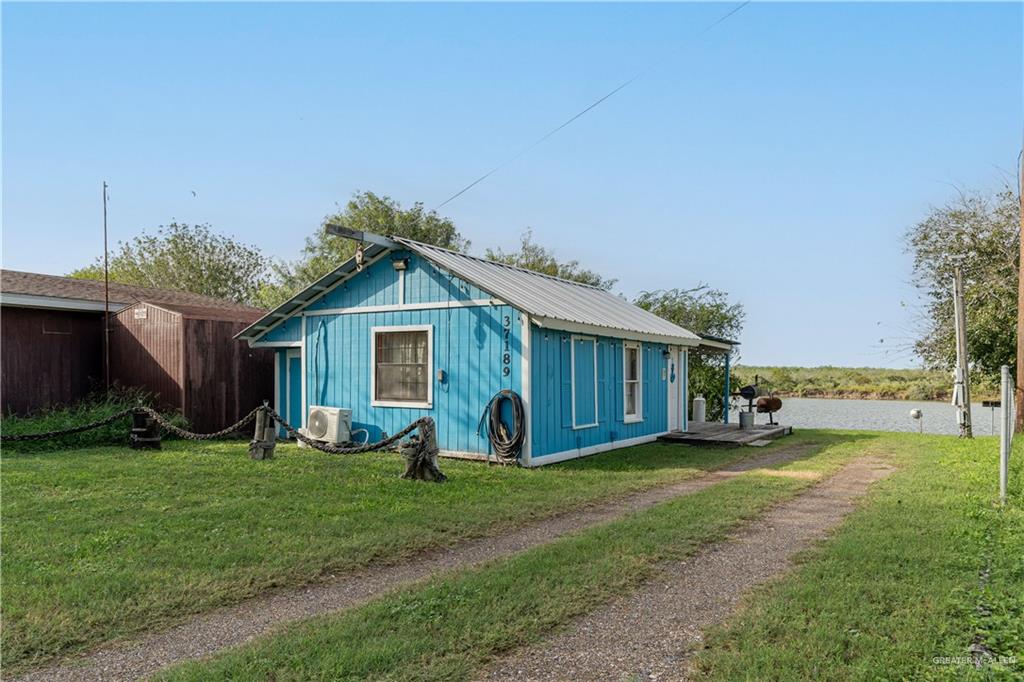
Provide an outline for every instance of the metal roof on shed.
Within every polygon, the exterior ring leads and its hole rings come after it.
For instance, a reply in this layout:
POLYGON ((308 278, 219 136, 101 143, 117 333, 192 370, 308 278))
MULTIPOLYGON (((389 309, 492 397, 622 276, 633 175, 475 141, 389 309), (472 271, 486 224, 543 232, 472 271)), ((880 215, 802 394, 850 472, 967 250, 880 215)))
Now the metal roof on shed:
MULTIPOLYGON (((405 238, 389 236, 389 240, 484 290, 493 296, 530 315, 533 322, 542 327, 585 333, 697 346, 701 340, 699 336, 635 305, 619 296, 599 288, 456 252, 405 238)), ((350 259, 241 332, 236 336, 254 341, 287 319, 299 313, 327 290, 356 272, 354 259, 350 259)), ((372 243, 363 250, 368 262, 389 250, 372 243)))

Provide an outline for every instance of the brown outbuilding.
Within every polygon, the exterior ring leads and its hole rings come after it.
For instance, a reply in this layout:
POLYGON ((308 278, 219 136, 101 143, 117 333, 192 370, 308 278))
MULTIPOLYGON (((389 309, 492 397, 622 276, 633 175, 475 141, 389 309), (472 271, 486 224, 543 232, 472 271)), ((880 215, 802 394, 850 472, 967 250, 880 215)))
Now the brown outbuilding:
MULTIPOLYGON (((180 411, 197 431, 213 431, 233 422, 273 395, 273 356, 271 350, 251 348, 231 337, 265 313, 259 309, 189 292, 110 283, 110 374, 113 383, 140 388, 152 394, 163 407, 180 411)), ((105 385, 103 341, 103 282, 7 270, 0 272, 0 365, 0 408, 3 414, 24 414, 75 402, 105 385)))
POLYGON ((273 395, 273 356, 271 351, 250 348, 232 337, 260 317, 263 313, 239 307, 233 308, 150 303, 143 300, 125 308, 111 318, 111 377, 119 385, 140 387, 155 395, 162 406, 177 410, 187 418, 193 431, 208 432, 218 430, 236 421, 273 395))

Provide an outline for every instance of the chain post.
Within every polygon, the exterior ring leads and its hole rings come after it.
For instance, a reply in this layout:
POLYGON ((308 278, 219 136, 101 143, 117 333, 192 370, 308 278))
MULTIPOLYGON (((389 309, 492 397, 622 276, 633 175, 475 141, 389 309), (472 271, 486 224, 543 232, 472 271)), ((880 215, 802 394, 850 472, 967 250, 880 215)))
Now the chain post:
POLYGON ((263 406, 257 409, 255 416, 254 436, 249 446, 249 455, 252 460, 264 460, 273 458, 276 441, 276 437, 273 432, 273 419, 269 421, 271 425, 268 429, 268 406, 265 401, 263 406))
POLYGON ((264 400, 262 412, 265 416, 266 420, 263 436, 264 446, 269 458, 273 458, 277 440, 278 429, 276 421, 270 416, 270 410, 268 401, 264 400))
POLYGON ((154 420, 144 408, 137 408, 132 410, 132 424, 129 436, 129 444, 132 449, 154 449, 158 450, 162 448, 160 432, 154 420))

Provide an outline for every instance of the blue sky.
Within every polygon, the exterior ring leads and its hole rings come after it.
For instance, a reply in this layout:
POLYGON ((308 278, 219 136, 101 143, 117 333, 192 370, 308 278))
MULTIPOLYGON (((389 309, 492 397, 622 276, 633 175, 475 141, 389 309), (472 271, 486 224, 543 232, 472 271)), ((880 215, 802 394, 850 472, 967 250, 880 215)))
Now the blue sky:
POLYGON ((613 278, 622 293, 706 283, 726 290, 748 310, 741 358, 748 363, 912 366, 912 354, 890 350, 908 341, 916 318, 902 233, 960 186, 992 191, 1011 178, 1022 137, 1022 13, 1021 4, 751 4, 697 41, 691 37, 735 4, 513 4, 397 5, 313 4, 3 4, 3 266, 60 275, 101 255, 101 180, 111 183, 110 225, 113 242, 171 221, 206 222, 283 258, 292 258, 323 217, 359 189, 433 206, 630 76, 643 70, 643 78, 444 208, 480 254, 486 246, 514 247, 527 226, 538 241, 613 278))

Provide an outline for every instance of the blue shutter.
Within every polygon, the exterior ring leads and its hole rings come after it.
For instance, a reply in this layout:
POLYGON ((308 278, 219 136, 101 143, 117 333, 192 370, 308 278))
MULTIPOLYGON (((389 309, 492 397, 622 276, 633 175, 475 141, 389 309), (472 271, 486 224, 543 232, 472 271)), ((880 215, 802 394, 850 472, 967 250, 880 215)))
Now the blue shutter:
POLYGON ((596 342, 592 339, 577 339, 573 342, 574 350, 574 362, 575 426, 593 425, 597 422, 597 416, 595 408, 596 392, 596 342))
POLYGON ((608 381, 605 379, 608 375, 608 360, 610 352, 610 344, 606 341, 599 341, 596 348, 597 356, 597 391, 598 401, 596 422, 603 423, 607 421, 607 414, 609 402, 607 392, 608 381))

